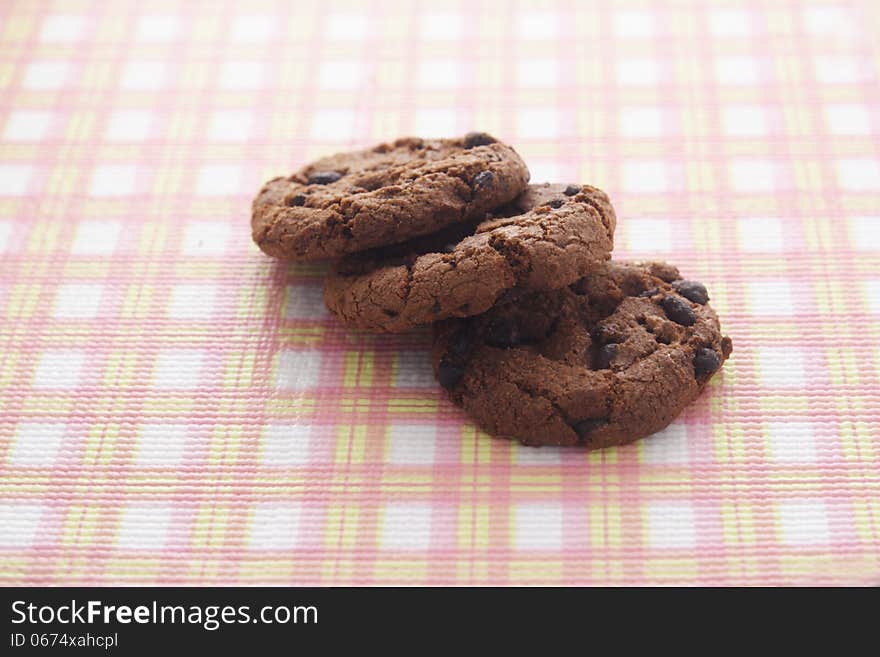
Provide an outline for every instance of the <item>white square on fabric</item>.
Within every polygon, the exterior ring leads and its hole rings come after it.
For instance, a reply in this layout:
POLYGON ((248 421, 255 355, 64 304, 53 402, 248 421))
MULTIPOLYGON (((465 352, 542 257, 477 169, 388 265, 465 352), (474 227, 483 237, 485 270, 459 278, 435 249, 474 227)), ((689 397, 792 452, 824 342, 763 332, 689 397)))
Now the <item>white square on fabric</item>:
POLYGON ((710 32, 713 36, 720 37, 742 37, 749 36, 753 31, 749 13, 743 10, 737 9, 721 8, 719 9, 711 9, 709 13, 710 27, 710 32))
POLYGON ((340 12, 329 14, 327 22, 326 35, 328 39, 344 41, 355 40, 362 40, 367 36, 369 27, 368 17, 364 14, 352 12, 340 12))
POLYGON ((311 320, 323 318, 329 316, 323 297, 323 288, 321 284, 299 284, 288 286, 284 314, 286 319, 307 319, 311 320))
POLYGON ((655 13, 648 11, 629 10, 615 12, 613 23, 615 35, 619 37, 634 38, 648 38, 653 36, 655 32, 655 13))
POLYGON ((874 314, 880 314, 880 279, 864 280, 862 286, 866 297, 868 310, 874 314))
POLYGON ((191 349, 167 349, 159 352, 154 368, 153 379, 154 387, 160 389, 190 389, 198 387, 204 362, 204 354, 201 350, 191 349))
POLYGON ((762 386, 770 388, 802 388, 806 383, 806 360, 803 352, 800 348, 779 345, 757 349, 754 361, 762 386))
POLYGON ((868 135, 871 131, 871 119, 867 105, 850 103, 828 105, 825 109, 825 115, 826 123, 831 134, 840 136, 861 135, 868 135))
POLYGON ((116 249, 122 229, 120 222, 107 220, 86 220, 79 223, 71 246, 71 254, 76 255, 111 255, 116 249))
POLYGON ((76 387, 79 382, 80 376, 86 360, 85 352, 73 349, 51 349, 42 352, 38 360, 32 384, 32 388, 45 389, 71 389, 76 387))
POLYGON ((551 40, 557 37, 559 33, 559 19, 557 14, 551 11, 531 10, 525 10, 516 13, 517 27, 517 33, 520 38, 526 40, 551 40))
POLYGON ((429 40, 456 40, 461 38, 464 33, 464 22, 460 14, 449 12, 429 12, 421 16, 420 27, 420 35, 422 39, 429 40))
POLYGON ((830 542, 830 531, 828 517, 825 502, 821 500, 794 500, 779 503, 777 508, 779 517, 781 538, 785 544, 792 546, 809 546, 826 544, 830 542))
POLYGON ((308 464, 310 457, 311 427, 304 424, 285 423, 268 425, 263 433, 260 457, 262 465, 270 467, 299 466, 308 464))
POLYGON ((655 138, 663 136, 663 111, 657 107, 629 107, 622 109, 619 116, 620 132, 623 137, 634 138, 655 138))
POLYGON ((811 422, 789 421, 771 421, 765 423, 765 432, 769 445, 769 454, 773 461, 784 464, 815 463, 817 459, 817 452, 813 426, 811 422))
POLYGON ((204 221, 193 221, 187 224, 184 235, 182 246, 182 254, 194 256, 202 256, 223 255, 226 251, 231 233, 231 229, 228 223, 223 221, 216 221, 206 220, 204 221))
POLYGON ((695 548, 697 541, 695 518, 691 502, 667 502, 654 502, 647 504, 648 535, 649 545, 653 548, 695 548))
POLYGON ((758 63, 753 57, 745 56, 728 56, 724 57, 719 57, 716 61, 716 78, 720 85, 752 85, 757 84, 760 80, 760 76, 758 63))
POLYGON ((560 179, 560 170, 559 163, 555 160, 536 159, 529 159, 528 167, 530 172, 531 180, 556 180, 560 179))
POLYGON ((124 508, 118 529, 116 543, 118 548, 129 550, 160 550, 165 547, 168 537, 172 516, 172 510, 170 506, 162 504, 131 503, 124 508))
POLYGON ((784 279, 748 280, 746 286, 746 294, 752 315, 761 317, 774 316, 792 316, 796 314, 791 286, 789 281, 784 279))
POLYGON ((240 190, 243 176, 242 165, 206 165, 199 170, 195 192, 197 196, 220 196, 237 194, 240 190))
POLYGON ((188 429, 187 425, 183 424, 156 423, 143 425, 140 429, 133 458, 134 464, 141 467, 172 466, 180 465, 183 461, 187 445, 188 429))
POLYGON ((71 283, 60 285, 57 290, 52 315, 54 319, 90 319, 97 316, 103 293, 103 285, 95 283, 71 283))
POLYGON ((429 465, 433 463, 435 458, 437 438, 437 427, 433 425, 412 423, 393 423, 388 429, 388 462, 397 465, 429 465))
POLYGON ((217 294, 217 286, 210 284, 179 284, 172 287, 167 313, 170 318, 175 319, 196 320, 203 321, 210 320, 214 311, 217 294))
POLYGON ((26 194, 30 186, 34 172, 34 167, 28 165, 6 164, 0 164, 0 197, 5 196, 22 196, 26 194))
POLYGON ((688 443, 687 425, 680 422, 675 422, 664 429, 650 436, 643 441, 643 459, 645 463, 653 465, 678 465, 688 463, 690 457, 688 443))
POLYGON ((232 40, 236 42, 244 42, 263 41, 271 39, 275 33, 276 29, 276 17, 264 14, 254 14, 252 15, 243 15, 235 17, 232 22, 232 31, 231 29, 232 40))
POLYGON ((738 192, 763 192, 775 190, 777 186, 776 169, 774 163, 766 160, 742 160, 733 162, 730 166, 730 178, 733 189, 738 192))
POLYGON ((625 162, 623 166, 623 187, 626 191, 634 193, 655 193, 669 190, 670 182, 666 162, 659 160, 636 160, 625 162))
POLYGON ((877 160, 870 158, 847 158, 838 160, 835 164, 839 184, 844 190, 856 192, 875 191, 880 189, 880 164, 877 160))
POLYGON ((44 43, 74 43, 83 39, 88 23, 86 17, 79 15, 56 14, 48 16, 44 21, 40 33, 40 41, 44 43))
POLYGON ((124 196, 135 193, 137 169, 135 165, 98 165, 93 169, 88 193, 92 196, 101 197, 124 196))
POLYGON ((321 88, 332 90, 353 90, 359 88, 364 80, 364 66, 362 61, 351 59, 346 60, 329 60, 322 63, 319 70, 318 83, 321 88))
POLYGON ((850 217, 848 221, 850 236, 850 244, 853 249, 864 251, 880 251, 880 215, 875 216, 862 216, 850 217))
POLYGON ((418 86, 426 88, 453 88, 459 84, 460 76, 460 71, 459 62, 453 59, 429 59, 421 62, 418 67, 416 79, 418 86))
POLYGON ((232 142, 244 142, 248 140, 252 133, 254 121, 253 113, 246 110, 228 110, 214 112, 211 116, 208 131, 208 138, 213 141, 232 142))
POLYGON ((440 138, 449 137, 457 134, 457 122, 458 118, 456 110, 452 109, 443 109, 433 108, 431 109, 420 109, 416 111, 415 118, 415 129, 414 133, 427 138, 440 138))
POLYGON ((23 142, 43 140, 48 134, 53 118, 53 112, 39 110, 35 111, 25 110, 21 111, 11 111, 5 124, 2 139, 6 141, 23 142))
POLYGON ((763 136, 768 133, 768 123, 766 109, 756 105, 737 105, 724 108, 722 115, 722 123, 725 134, 731 137, 754 137, 763 136))
POLYGON ((853 35, 854 29, 852 18, 848 8, 828 6, 826 7, 818 6, 816 7, 806 7, 804 14, 804 25, 807 32, 813 35, 822 36, 833 36, 848 37, 853 35))
POLYGON ((386 549, 415 550, 425 550, 429 548, 431 539, 432 517, 432 509, 430 504, 424 503, 390 503, 385 506, 382 513, 381 542, 382 547, 386 549))
POLYGON ((517 111, 517 133, 520 138, 527 139, 549 139, 558 137, 560 133, 560 118, 557 108, 525 108, 517 111))
POLYGON ((39 504, 18 502, 0 502, 0 548, 28 548, 34 544, 38 528, 45 511, 45 507, 39 504))
POLYGON ((30 64, 26 70, 22 84, 25 89, 38 90, 56 90, 62 88, 66 83, 69 76, 70 67, 67 61, 37 61, 30 64))
POLYGON ((837 55, 835 56, 818 56, 815 60, 815 72, 817 80, 821 83, 826 84, 852 84, 861 81, 863 77, 863 70, 858 61, 850 56, 837 55))
POLYGON ((558 550, 562 548, 563 540, 563 509, 561 504, 555 500, 545 502, 536 502, 520 503, 515 506, 514 515, 514 536, 515 548, 519 550, 558 550))
POLYGON ((656 85, 660 80, 659 69, 657 63, 654 59, 648 58, 630 58, 619 60, 617 66, 617 77, 619 85, 630 86, 639 86, 656 85))
POLYGON ((140 18, 137 25, 135 37, 137 41, 150 43, 171 41, 179 35, 180 30, 180 26, 178 18, 172 15, 147 15, 140 18))
POLYGON ((151 112, 143 110, 124 110, 111 113, 105 132, 105 139, 112 142, 131 141, 143 141, 149 136, 153 118, 151 112))
POLYGON ((134 61, 127 64, 123 72, 121 82, 122 89, 132 91, 157 91, 161 89, 165 83, 166 67, 165 62, 157 61, 134 61))
POLYGON ((279 353, 276 374, 276 385, 280 388, 290 390, 303 390, 315 387, 319 383, 322 358, 322 352, 315 350, 286 350, 279 353))
POLYGON ((255 61, 230 61, 225 64, 221 70, 220 79, 220 87, 227 90, 235 90, 242 91, 259 89, 263 85, 265 70, 263 62, 255 61))
POLYGON ((333 141, 345 141, 351 139, 354 133, 356 116, 353 111, 348 109, 327 109, 315 113, 312 118, 310 133, 311 137, 318 140, 333 141))
POLYGON ((637 252, 666 252, 671 250, 672 242, 672 230, 670 221, 666 219, 644 218, 634 218, 625 223, 627 243, 629 250, 637 252))
POLYGON ((9 243, 11 239, 13 226, 11 221, 0 221, 0 254, 5 253, 9 248, 9 243))
POLYGON ((737 221, 739 244, 741 250, 748 252, 778 253, 782 251, 784 246, 783 226, 780 220, 776 218, 754 218, 742 218, 737 221))
POLYGON ((9 465, 24 467, 45 467, 52 466, 56 461, 59 450, 62 444, 66 429, 66 425, 62 423, 40 422, 21 422, 16 428, 8 458, 9 465))
POLYGON ((290 549, 296 546, 299 539, 301 515, 301 504, 294 502, 265 502, 256 505, 252 516, 248 541, 249 548, 259 550, 279 550, 290 549))
POLYGON ((556 466, 562 464, 562 457, 565 450, 551 447, 536 448, 523 445, 517 442, 514 442, 510 445, 514 452, 515 464, 522 466, 556 466))
POLYGON ((557 87, 559 76, 559 66, 557 60, 548 58, 536 58, 532 59, 519 60, 517 63, 517 79, 519 86, 530 88, 546 88, 557 87))

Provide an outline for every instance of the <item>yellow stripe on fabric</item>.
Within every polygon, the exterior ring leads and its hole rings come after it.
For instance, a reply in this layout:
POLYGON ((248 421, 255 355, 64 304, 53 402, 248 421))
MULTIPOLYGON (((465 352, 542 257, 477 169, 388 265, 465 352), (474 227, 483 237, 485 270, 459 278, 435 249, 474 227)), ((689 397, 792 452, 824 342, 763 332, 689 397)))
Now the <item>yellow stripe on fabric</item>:
POLYGON ((373 383, 373 375, 375 352, 368 350, 363 351, 345 352, 344 357, 344 368, 342 385, 345 387, 370 387, 373 383))
POLYGON ((76 546, 80 545, 89 546, 94 544, 101 513, 101 507, 97 504, 72 504, 66 510, 60 534, 60 544, 64 546, 76 546))

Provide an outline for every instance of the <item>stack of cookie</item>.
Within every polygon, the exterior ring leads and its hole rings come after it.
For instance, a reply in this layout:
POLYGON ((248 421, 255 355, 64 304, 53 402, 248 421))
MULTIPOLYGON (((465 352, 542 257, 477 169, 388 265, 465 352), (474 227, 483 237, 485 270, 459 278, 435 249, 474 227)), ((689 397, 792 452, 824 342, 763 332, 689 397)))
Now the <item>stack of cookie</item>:
POLYGON ((434 323, 433 364, 437 380, 488 433, 516 438, 528 445, 580 445, 596 448, 629 442, 664 428, 697 396, 731 353, 731 340, 723 336, 705 286, 685 279, 669 264, 611 261, 616 215, 606 194, 586 184, 529 184, 529 171, 515 150, 484 133, 471 133, 462 138, 443 140, 402 139, 366 150, 334 155, 307 165, 289 177, 269 180, 253 202, 252 238, 265 253, 283 259, 337 259, 323 290, 328 309, 348 327, 377 332, 401 332, 423 324, 434 323))

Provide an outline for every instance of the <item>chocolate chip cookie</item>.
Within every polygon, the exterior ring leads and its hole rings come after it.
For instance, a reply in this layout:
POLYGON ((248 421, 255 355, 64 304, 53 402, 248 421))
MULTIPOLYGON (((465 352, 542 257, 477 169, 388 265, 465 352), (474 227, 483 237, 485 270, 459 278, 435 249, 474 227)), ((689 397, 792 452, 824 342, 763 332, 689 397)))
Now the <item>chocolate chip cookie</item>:
POLYGON ((463 138, 436 140, 405 138, 364 150, 333 155, 311 163, 290 176, 271 179, 260 191, 252 204, 252 238, 266 254, 280 258, 305 260, 332 257, 401 242, 416 236, 431 233, 453 223, 482 218, 487 211, 512 200, 525 189, 529 176, 527 166, 513 149, 485 133, 470 133, 463 138))
POLYGON ((435 375, 456 404, 460 405, 489 433, 514 437, 529 445, 578 445, 595 448, 627 443, 665 428, 699 393, 732 352, 731 339, 723 336, 705 286, 682 278, 675 267, 662 263, 629 263, 613 261, 572 285, 552 292, 524 293, 474 318, 445 320, 436 326, 433 360, 435 375))
POLYGON ((459 224, 434 234, 405 243, 343 258, 326 280, 324 292, 326 305, 346 325, 367 330, 397 332, 443 318, 475 315, 487 310, 513 288, 540 290, 555 289, 574 282, 610 259, 616 220, 613 208, 604 192, 589 186, 544 184, 531 186, 511 203, 495 211, 490 219, 478 224, 459 224))

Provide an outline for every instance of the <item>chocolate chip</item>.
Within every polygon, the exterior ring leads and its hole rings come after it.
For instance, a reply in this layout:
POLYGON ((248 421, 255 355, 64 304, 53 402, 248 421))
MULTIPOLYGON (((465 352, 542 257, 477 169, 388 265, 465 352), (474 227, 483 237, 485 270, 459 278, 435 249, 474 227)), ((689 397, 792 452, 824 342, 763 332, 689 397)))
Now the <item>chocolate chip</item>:
POLYGON ((289 206, 304 206, 306 199, 305 195, 299 194, 294 196, 286 198, 286 204, 289 206))
POLYGON ((607 420, 601 419, 588 419, 575 423, 572 427, 577 434, 582 444, 590 443, 589 435, 595 430, 603 425, 607 424, 607 420))
POLYGON ((625 341, 626 337, 619 328, 612 325, 602 324, 597 324, 590 333, 592 340, 601 345, 625 341))
POLYGON ((581 191, 581 187, 574 185, 568 185, 563 192, 567 196, 573 196, 581 191))
POLYGON ((677 323, 684 326, 692 326, 696 321, 696 316, 689 304, 679 297, 675 296, 667 296, 660 300, 660 304, 668 318, 677 323))
POLYGON ((638 296, 643 298, 647 297, 651 297, 658 293, 659 289, 655 287, 641 292, 638 296))
POLYGON ((491 184, 494 178, 494 176, 491 171, 483 171, 477 174, 473 180, 473 186, 476 190, 480 190, 491 184))
POLYGON ((618 345, 614 343, 610 343, 601 347, 598 351, 596 357, 595 369, 600 370, 609 368, 612 360, 618 354, 618 345))
POLYGON ((440 362, 437 375, 438 381, 442 387, 448 389, 454 387, 461 379, 464 373, 464 368, 444 359, 440 362))
POLYGON ((464 147, 467 149, 491 144, 497 141, 491 135, 481 132, 470 132, 465 135, 464 140, 464 147))
POLYGON ((706 348, 701 348, 696 353, 694 359, 694 365, 695 375, 698 379, 713 373, 721 366, 721 360, 717 353, 712 349, 706 348))
POLYGON ((342 173, 335 171, 322 171, 320 172, 316 172, 310 175, 308 179, 308 184, 314 184, 323 185, 335 182, 342 178, 342 173))
POLYGON ((563 199, 554 199, 549 202, 550 207, 557 209, 563 205, 564 201, 563 199))
POLYGON ((672 283, 673 288, 682 296, 692 301, 701 305, 706 304, 709 300, 709 296, 706 287, 699 282, 687 280, 679 280, 672 283))
POLYGON ((492 346, 503 348, 514 347, 520 343, 520 337, 519 328, 515 322, 506 318, 500 318, 492 321, 487 329, 486 342, 492 346))

